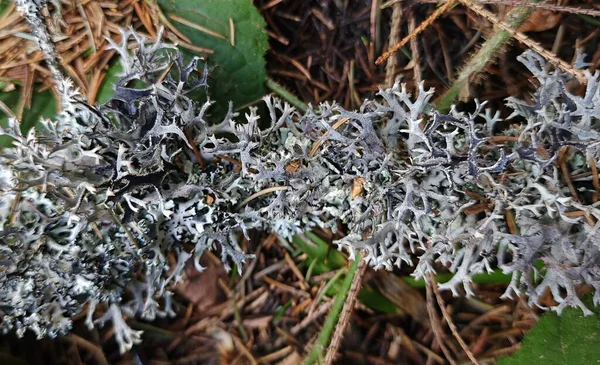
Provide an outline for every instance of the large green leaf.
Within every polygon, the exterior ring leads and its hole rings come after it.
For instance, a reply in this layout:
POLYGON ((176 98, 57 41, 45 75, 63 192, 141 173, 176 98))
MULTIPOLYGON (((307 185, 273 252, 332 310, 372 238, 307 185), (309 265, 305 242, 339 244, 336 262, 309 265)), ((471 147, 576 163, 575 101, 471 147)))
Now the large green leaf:
MULTIPOLYGON (((53 95, 50 90, 46 90, 42 92, 34 91, 31 103, 31 108, 23 110, 23 115, 21 119, 21 130, 25 133, 32 127, 36 126, 41 117, 47 118, 51 118, 55 116, 56 112, 56 102, 53 95)), ((14 111, 16 110, 20 96, 20 90, 16 90, 9 92, 0 92, 0 99, 9 108, 14 111)), ((0 136, 0 148, 9 145, 11 139, 6 136, 0 136)), ((8 118, 3 112, 0 112, 0 125, 5 126, 8 118)))
POLYGON ((498 365, 530 365, 534 364, 555 365, 583 365, 600 364, 600 315, 597 310, 592 316, 584 316, 581 310, 572 308, 566 308, 559 317, 555 312, 545 314, 534 327, 525 337, 520 350, 512 356, 499 359, 498 365))
POLYGON ((205 55, 210 69, 209 92, 210 97, 217 102, 211 111, 216 115, 222 115, 226 112, 229 100, 233 102, 235 108, 242 107, 263 97, 265 92, 264 86, 266 79, 266 64, 264 56, 268 46, 268 39, 265 29, 265 22, 250 0, 158 0, 158 3, 167 17, 175 15, 225 37, 226 39, 211 35, 175 21, 171 21, 178 29, 190 39, 193 45, 214 50, 213 54, 205 55), (234 34, 234 41, 232 46, 231 37, 230 18, 233 24, 234 34))
POLYGON ((0 15, 4 15, 3 14, 6 9, 11 2, 11 0, 0 0, 0 15))
POLYGON ((103 82, 99 89, 96 100, 96 104, 102 104, 107 102, 113 95, 115 91, 115 86, 120 79, 120 76, 123 72, 123 68, 118 58, 114 58, 111 61, 105 77, 103 82))

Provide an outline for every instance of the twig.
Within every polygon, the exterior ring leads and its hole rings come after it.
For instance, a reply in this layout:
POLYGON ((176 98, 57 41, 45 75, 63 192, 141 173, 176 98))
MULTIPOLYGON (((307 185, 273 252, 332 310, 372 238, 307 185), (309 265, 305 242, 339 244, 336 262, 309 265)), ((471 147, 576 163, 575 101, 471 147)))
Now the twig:
POLYGON ((461 347, 465 352, 473 364, 479 365, 479 363, 464 341, 447 311, 445 307, 445 304, 440 294, 439 289, 436 282, 433 274, 429 272, 429 281, 432 288, 438 304, 441 310, 442 314, 450 329, 453 335, 456 339, 461 347))
MULTIPOLYGON (((413 37, 410 41, 410 49, 412 57, 413 71, 415 86, 416 91, 419 85, 422 81, 422 69, 420 63, 420 54, 418 42, 417 37, 413 37)), ((416 27, 416 23, 415 12, 414 8, 411 8, 409 14, 408 25, 408 29, 410 33, 414 32, 416 27)))
POLYGON ((569 146, 565 146, 559 151, 558 160, 558 164, 561 170, 563 179, 564 179, 568 187, 571 194, 572 199, 578 202, 579 200, 577 190, 574 185, 572 181, 568 167, 566 161, 567 153, 569 150, 569 146))
MULTIPOLYGON (((332 129, 335 130, 338 128, 342 125, 350 120, 350 118, 346 117, 340 119, 335 123, 333 124, 332 129)), ((311 149, 310 153, 309 154, 310 157, 314 156, 318 149, 324 141, 320 139, 314 145, 311 149)), ((328 135, 327 131, 323 136, 324 137, 328 135)))
POLYGON ((305 359, 303 363, 305 365, 309 365, 314 364, 317 360, 322 358, 324 349, 325 349, 333 332, 335 326, 338 321, 338 317, 344 305, 345 299, 351 288, 353 280, 357 272, 359 264, 362 260, 362 256, 360 252, 357 252, 355 260, 352 263, 332 306, 331 310, 326 319, 322 329, 317 339, 310 352, 305 359))
POLYGON ((428 26, 452 6, 458 0, 450 0, 443 5, 436 9, 433 14, 424 21, 410 34, 397 44, 387 51, 376 60, 375 64, 379 65, 385 61, 413 38, 424 31, 428 26))
POLYGON ((432 283, 435 279, 429 278, 431 279, 425 280, 426 285, 426 289, 427 309, 430 319, 431 325, 431 329, 433 333, 436 342, 437 342, 445 356, 447 361, 452 365, 457 365, 456 361, 450 356, 450 352, 446 347, 443 340, 442 336, 442 331, 440 326, 439 319, 435 310, 435 306, 433 300, 433 294, 432 283))
POLYGON ((592 180, 594 188, 594 192, 592 198, 593 202, 597 202, 599 197, 600 191, 600 185, 597 166, 593 157, 590 153, 587 157, 588 161, 592 174, 592 180))
MULTIPOLYGON (((389 48, 392 48, 394 44, 398 43, 398 37, 400 33, 400 28, 402 16, 402 3, 398 2, 398 3, 393 4, 392 18, 391 23, 391 27, 389 37, 389 48)), ((391 57, 387 59, 386 70, 386 75, 385 79, 386 87, 392 87, 394 80, 395 75, 394 70, 396 66, 397 61, 397 57, 391 57)))
POLYGON ((362 283, 362 278, 363 278, 367 268, 366 261, 361 259, 359 265, 357 272, 353 279, 348 296, 344 304, 340 318, 329 347, 328 351, 326 355, 324 365, 332 365, 334 358, 337 353, 343 337, 346 328, 349 322, 354 305, 362 283))
POLYGON ((31 32, 44 56, 49 69, 55 82, 57 90, 62 99, 64 91, 63 89, 66 78, 63 73, 61 66, 59 62, 55 46, 52 41, 45 23, 44 18, 41 12, 42 7, 38 6, 33 0, 15 0, 18 9, 24 16, 27 20, 29 24, 31 32))

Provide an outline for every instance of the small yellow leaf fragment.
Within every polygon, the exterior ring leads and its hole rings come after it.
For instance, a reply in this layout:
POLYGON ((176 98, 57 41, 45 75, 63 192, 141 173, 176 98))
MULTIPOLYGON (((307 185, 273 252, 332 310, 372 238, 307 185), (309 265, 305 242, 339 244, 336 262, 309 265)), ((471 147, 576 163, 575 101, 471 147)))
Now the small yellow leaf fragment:
POLYGON ((351 198, 355 198, 363 193, 365 180, 363 177, 355 177, 353 181, 351 188, 351 198))
POLYGON ((205 203, 208 205, 212 205, 215 200, 215 198, 211 195, 210 194, 206 196, 205 203))
POLYGON ((293 173, 297 171, 301 165, 301 163, 299 160, 295 160, 288 164, 285 168, 286 172, 291 173, 293 173))

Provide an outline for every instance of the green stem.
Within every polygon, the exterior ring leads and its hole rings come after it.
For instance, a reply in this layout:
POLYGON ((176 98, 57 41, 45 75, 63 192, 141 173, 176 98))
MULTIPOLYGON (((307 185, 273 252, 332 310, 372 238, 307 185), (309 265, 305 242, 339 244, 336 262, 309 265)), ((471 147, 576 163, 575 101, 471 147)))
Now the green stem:
POLYGON ((302 364, 307 365, 311 365, 320 359, 323 359, 325 350, 330 340, 345 302, 346 298, 348 295, 352 282, 356 274, 359 263, 362 259, 361 253, 357 251, 355 259, 352 262, 347 274, 343 282, 342 286, 337 294, 333 304, 320 333, 310 352, 302 364))
MULTIPOLYGON (((472 280, 473 284, 506 284, 510 283, 512 276, 503 273, 501 269, 497 269, 490 273, 485 273, 473 275, 472 280)), ((410 276, 403 276, 402 279, 405 280, 408 285, 414 288, 419 289, 425 288, 425 281, 422 279, 416 279, 410 276)), ((443 273, 435 275, 436 283, 444 283, 450 280, 455 274, 451 273, 443 273)))
POLYGON ((290 92, 286 90, 283 86, 279 84, 272 79, 271 78, 267 78, 266 86, 280 97, 303 112, 306 112, 308 109, 308 105, 303 102, 298 98, 290 92))
MULTIPOLYGON (((440 113, 447 113, 458 98, 460 91, 467 86, 472 75, 480 73, 490 61, 512 37, 508 32, 500 30, 484 42, 479 51, 474 54, 461 71, 458 77, 450 89, 449 89, 439 98, 434 103, 440 113)), ((507 23, 511 28, 516 29, 527 19, 529 15, 533 12, 534 8, 516 7, 508 13, 507 19, 507 23)))

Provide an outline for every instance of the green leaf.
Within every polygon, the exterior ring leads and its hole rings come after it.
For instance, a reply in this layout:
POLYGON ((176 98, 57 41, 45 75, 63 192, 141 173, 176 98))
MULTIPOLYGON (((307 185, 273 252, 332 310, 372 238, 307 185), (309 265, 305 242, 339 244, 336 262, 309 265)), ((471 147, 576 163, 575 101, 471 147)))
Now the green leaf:
POLYGON ((397 314, 398 312, 396 305, 384 296, 378 291, 370 288, 362 288, 358 294, 358 298, 361 303, 374 310, 378 311, 382 313, 393 314, 397 314))
POLYGON ((158 3, 167 17, 174 15, 205 28, 220 35, 224 38, 209 34, 172 20, 171 23, 190 39, 193 45, 214 50, 213 54, 201 54, 206 57, 210 69, 209 92, 210 98, 217 101, 212 110, 214 116, 223 116, 227 110, 229 101, 233 102, 235 109, 254 102, 263 97, 265 93, 266 69, 265 55, 268 45, 268 39, 265 29, 265 22, 250 0, 188 0, 184 1, 168 0, 158 0, 158 3), (231 44, 230 27, 230 18, 234 24, 234 45, 231 44))
POLYGON ((510 357, 499 358, 498 365, 528 365, 533 364, 556 365, 583 365, 600 364, 600 315, 597 310, 590 316, 585 317, 580 309, 566 308, 559 317, 555 312, 546 313, 525 337, 520 350, 510 357))
POLYGON ((3 14, 6 9, 11 2, 11 0, 0 0, 0 15, 4 15, 3 14))
POLYGON ((312 232, 307 232, 302 235, 297 235, 293 237, 293 242, 302 252, 307 254, 308 260, 305 261, 307 265, 316 261, 313 265, 313 274, 316 275, 336 270, 346 265, 346 261, 343 255, 338 251, 332 248, 328 243, 324 241, 312 232))
MULTIPOLYGON (((51 118, 55 116, 57 107, 53 94, 48 90, 46 90, 42 92, 34 91, 31 104, 31 108, 23 110, 23 115, 21 119, 21 129, 24 134, 31 128, 37 125, 41 117, 47 118, 51 118)), ((0 100, 3 102, 14 112, 19 102, 20 94, 20 90, 19 89, 9 92, 0 93, 0 100)), ((6 136, 0 136, 0 147, 4 147, 10 144, 11 138, 6 136)), ((3 112, 0 112, 0 125, 5 126, 8 118, 3 112)))
POLYGON ((591 16, 586 15, 582 14, 578 14, 579 17, 585 21, 591 24, 596 26, 600 26, 600 20, 597 19, 591 16))
POLYGON ((119 61, 119 57, 116 57, 111 61, 105 77, 99 89, 96 100, 96 104, 102 104, 107 102, 113 95, 115 91, 115 85, 120 79, 119 75, 121 75, 123 71, 123 67, 119 61))

